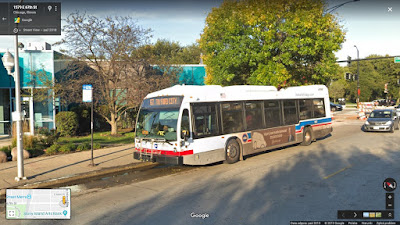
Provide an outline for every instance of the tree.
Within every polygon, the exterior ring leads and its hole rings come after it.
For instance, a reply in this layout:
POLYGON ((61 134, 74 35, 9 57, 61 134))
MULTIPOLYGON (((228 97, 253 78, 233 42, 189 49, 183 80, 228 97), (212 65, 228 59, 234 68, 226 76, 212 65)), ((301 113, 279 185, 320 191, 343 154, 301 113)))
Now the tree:
POLYGON ((93 84, 94 90, 94 98, 97 112, 111 125, 111 135, 117 135, 117 123, 126 111, 138 107, 142 99, 148 93, 166 87, 170 85, 170 79, 159 75, 154 74, 152 69, 146 58, 142 58, 139 50, 141 46, 147 44, 151 31, 143 28, 137 25, 135 20, 130 17, 106 17, 104 19, 89 15, 77 13, 71 13, 66 20, 66 25, 62 28, 65 36, 59 44, 67 46, 69 55, 77 59, 68 68, 68 79, 62 77, 63 83, 63 96, 67 97, 74 96, 77 102, 82 89, 82 84, 93 84))
POLYGON ((213 8, 206 18, 206 24, 200 39, 200 47, 204 53, 204 60, 207 72, 206 83, 226 85, 243 84, 280 85, 327 84, 338 67, 335 63, 336 59, 333 52, 340 50, 340 44, 344 42, 344 33, 336 18, 332 14, 324 13, 324 2, 320 0, 272 0, 268 1, 260 0, 238 1, 226 0, 217 8, 213 8))
MULTIPOLYGON (((387 58, 388 59, 368 60, 364 61, 360 61, 359 65, 360 69, 360 73, 359 77, 361 94, 360 97, 360 101, 371 101, 376 99, 389 98, 400 98, 399 88, 397 83, 397 79, 400 78, 400 65, 393 62, 393 59, 387 58), (384 88, 386 83, 388 83, 388 94, 384 93, 384 88)), ((356 98, 357 94, 356 82, 350 82, 349 86, 347 90, 347 97, 353 100, 356 98)), ((352 74, 356 74, 357 70, 357 63, 353 63, 348 69, 352 74)), ((368 56, 365 58, 376 58, 383 57, 380 55, 373 55, 368 56)))

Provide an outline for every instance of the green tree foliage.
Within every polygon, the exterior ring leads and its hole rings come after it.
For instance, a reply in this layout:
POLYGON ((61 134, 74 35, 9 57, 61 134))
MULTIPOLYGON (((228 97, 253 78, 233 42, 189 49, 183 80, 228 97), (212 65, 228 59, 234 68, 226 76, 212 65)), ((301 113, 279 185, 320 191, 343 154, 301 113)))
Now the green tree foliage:
POLYGON ((148 44, 140 48, 140 52, 142 57, 148 59, 151 64, 155 64, 159 65, 160 63, 177 64, 198 64, 200 61, 201 50, 198 44, 194 44, 186 46, 180 46, 179 42, 169 41, 164 39, 160 39, 154 44, 148 44))
POLYGON ((201 54, 199 46, 195 44, 187 46, 182 46, 177 42, 160 39, 154 44, 150 44, 143 46, 139 49, 140 56, 148 60, 152 65, 157 65, 153 68, 155 73, 170 78, 170 83, 174 84, 178 83, 178 74, 182 73, 182 68, 178 65, 183 64, 198 64, 200 61, 200 54, 201 54))
POLYGON ((340 44, 344 42, 344 33, 336 18, 332 14, 324 13, 324 2, 320 0, 256 0, 240 1, 226 0, 217 8, 213 8, 212 12, 207 15, 205 28, 200 40, 200 46, 204 53, 204 62, 207 66, 207 74, 206 83, 211 84, 231 85, 236 84, 289 85, 314 84, 327 84, 338 67, 335 63, 336 59, 334 53, 340 49, 340 44))
MULTIPOLYGON (((370 60, 360 61, 359 64, 360 70, 360 74, 359 78, 361 95, 360 96, 360 101, 371 101, 377 99, 381 99, 385 98, 394 99, 400 98, 399 87, 396 80, 400 78, 400 64, 394 63, 392 58, 386 58, 388 59, 370 60), (384 88, 386 83, 388 83, 388 94, 384 93, 384 88)), ((357 97, 357 81, 348 81, 346 89, 346 98, 354 102, 357 97)), ((357 74, 357 63, 352 63, 349 67, 345 68, 353 74, 357 74)), ((365 58, 373 58, 384 57, 379 55, 371 55, 365 58)))

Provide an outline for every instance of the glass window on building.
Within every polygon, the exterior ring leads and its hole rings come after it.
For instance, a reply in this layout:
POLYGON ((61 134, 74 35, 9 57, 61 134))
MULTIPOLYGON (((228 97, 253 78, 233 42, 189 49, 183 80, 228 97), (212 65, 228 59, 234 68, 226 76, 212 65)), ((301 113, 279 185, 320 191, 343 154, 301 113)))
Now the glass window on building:
POLYGON ((54 122, 53 111, 53 102, 52 97, 50 89, 47 93, 48 98, 46 100, 42 101, 38 101, 34 99, 34 117, 35 125, 34 123, 35 128, 46 127, 50 130, 51 129, 53 129, 54 122))
POLYGON ((0 135, 9 135, 11 131, 10 128, 11 117, 10 114, 10 89, 0 89, 0 135))

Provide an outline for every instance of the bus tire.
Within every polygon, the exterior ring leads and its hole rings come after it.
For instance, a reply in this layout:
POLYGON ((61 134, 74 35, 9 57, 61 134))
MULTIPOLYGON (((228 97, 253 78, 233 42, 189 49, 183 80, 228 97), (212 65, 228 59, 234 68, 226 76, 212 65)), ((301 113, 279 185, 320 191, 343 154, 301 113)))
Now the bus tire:
POLYGON ((239 160, 240 154, 240 147, 237 141, 233 139, 232 139, 230 140, 229 140, 226 146, 226 160, 225 160, 228 164, 232 164, 237 162, 239 160))
POLYGON ((311 144, 313 139, 312 130, 310 127, 305 127, 303 134, 303 141, 301 143, 302 146, 307 146, 311 144))

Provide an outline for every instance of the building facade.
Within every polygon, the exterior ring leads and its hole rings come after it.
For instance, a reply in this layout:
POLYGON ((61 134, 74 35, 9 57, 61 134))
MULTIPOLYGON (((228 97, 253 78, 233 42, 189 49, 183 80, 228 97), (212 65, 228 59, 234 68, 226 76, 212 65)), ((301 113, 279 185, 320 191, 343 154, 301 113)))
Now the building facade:
MULTIPOLYGON (((40 128, 55 129, 55 116, 59 109, 59 102, 50 89, 48 82, 55 82, 55 77, 59 76, 61 71, 66 68, 67 63, 66 56, 54 50, 50 50, 51 46, 46 43, 42 44, 37 43, 33 44, 28 43, 27 49, 19 51, 19 57, 21 96, 21 107, 24 118, 23 125, 25 134, 34 135, 36 130, 40 128), (47 93, 47 98, 40 100, 34 96, 34 91, 41 88, 41 93, 47 93)), ((8 74, 1 60, 0 63, 0 135, 12 135, 12 112, 15 111, 15 87, 14 78, 8 74)), ((206 75, 204 64, 184 64, 178 66, 182 68, 182 72, 178 76, 178 80, 179 84, 197 85, 204 85, 204 79, 206 75)), ((0 51, 0 58, 4 55, 5 51, 0 51)))
MULTIPOLYGON (((64 64, 63 55, 53 50, 19 50, 19 57, 21 96, 21 107, 24 118, 23 124, 24 128, 24 132, 33 135, 36 129, 43 127, 50 129, 55 129, 55 117, 57 105, 56 99, 48 87, 47 81, 54 82, 55 74, 61 70, 64 64), (49 96, 45 101, 39 101, 34 98, 34 93, 35 89, 42 89, 49 96)), ((8 74, 2 62, 0 60, 0 135, 10 135, 12 131, 12 112, 15 111, 15 87, 14 78, 8 74)), ((4 51, 0 53, 0 58, 4 55, 4 51)))

